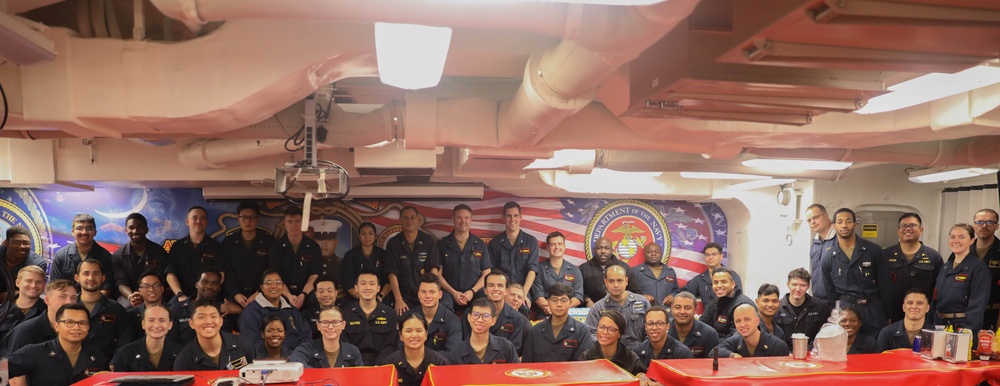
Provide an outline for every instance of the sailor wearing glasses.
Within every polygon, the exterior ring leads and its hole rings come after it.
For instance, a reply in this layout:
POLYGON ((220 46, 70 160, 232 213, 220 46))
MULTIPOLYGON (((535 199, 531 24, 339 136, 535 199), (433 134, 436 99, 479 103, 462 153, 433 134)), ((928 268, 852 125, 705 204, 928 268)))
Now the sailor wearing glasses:
POLYGON ((943 265, 943 259, 939 252, 923 244, 920 239, 924 230, 921 217, 916 213, 905 213, 898 220, 898 232, 899 243, 884 249, 883 254, 886 259, 891 281, 891 292, 889 308, 889 318, 893 323, 904 319, 903 306, 903 301, 906 294, 911 288, 917 288, 926 294, 933 294, 937 276, 943 265))
POLYGON ((82 344, 87 337, 90 325, 88 309, 82 304, 70 303, 61 306, 55 313, 57 338, 41 343, 28 345, 16 351, 8 357, 9 384, 14 386, 35 385, 41 386, 66 385, 80 381, 98 372, 108 370, 107 358, 97 348, 82 344))
POLYGON ((1000 217, 994 209, 982 209, 974 214, 973 226, 976 234, 975 251, 980 260, 984 262, 991 273, 990 290, 989 298, 983 318, 982 328, 990 328, 996 325, 1000 316, 1000 240, 995 235, 1000 217))
POLYGON ((494 303, 485 298, 478 298, 473 301, 467 316, 468 321, 471 327, 471 336, 456 349, 447 353, 447 358, 450 363, 458 365, 469 364, 521 363, 513 344, 505 338, 498 337, 490 334, 490 328, 494 325, 497 311, 494 303))
POLYGON ((691 350, 676 339, 669 336, 668 310, 660 306, 653 306, 646 312, 645 327, 648 339, 634 347, 633 350, 640 358, 647 369, 652 359, 679 359, 694 358, 693 354, 691 350))
POLYGON ((305 343, 299 346, 288 359, 291 362, 298 362, 309 368, 330 368, 363 366, 361 354, 358 348, 350 343, 341 340, 341 335, 344 331, 345 323, 342 311, 337 306, 329 305, 321 309, 316 322, 317 328, 321 333, 322 337, 305 343))
POLYGON ((263 273, 258 293, 241 313, 238 322, 241 334, 249 339, 255 346, 259 347, 265 343, 261 332, 264 320, 271 315, 279 315, 285 327, 285 338, 282 346, 290 352, 301 344, 310 340, 312 332, 306 320, 299 311, 281 296, 284 284, 279 273, 273 270, 268 270, 263 273))

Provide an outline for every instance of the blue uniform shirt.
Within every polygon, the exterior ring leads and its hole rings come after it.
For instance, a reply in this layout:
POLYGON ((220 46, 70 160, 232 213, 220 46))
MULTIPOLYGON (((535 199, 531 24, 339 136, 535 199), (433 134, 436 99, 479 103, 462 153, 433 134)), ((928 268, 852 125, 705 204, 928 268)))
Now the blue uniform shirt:
MULTIPOLYGON (((120 304, 102 295, 90 312, 89 319, 90 326, 85 343, 101 351, 106 358, 113 357, 115 351, 133 341, 131 320, 126 311, 120 304)), ((82 300, 78 300, 78 304, 83 304, 82 300)))
POLYGON ((912 288, 919 288, 926 294, 934 294, 935 284, 943 263, 941 255, 935 250, 922 244, 912 259, 908 261, 903 253, 899 244, 894 245, 884 249, 882 254, 885 256, 891 282, 891 289, 889 309, 889 317, 891 321, 903 320, 904 314, 902 307, 906 292, 912 288))
MULTIPOLYGON (((994 236, 992 244, 985 254, 985 256, 980 256, 980 260, 984 262, 991 273, 992 277, 989 288, 990 288, 987 309, 984 313, 982 328, 996 328, 994 325, 1000 317, 1000 238, 994 236)), ((970 254, 977 254, 974 244, 971 248, 970 254)))
POLYGON ((277 271, 288 290, 292 295, 296 296, 300 294, 312 273, 317 269, 315 265, 320 264, 322 257, 321 247, 313 240, 303 235, 297 251, 293 251, 292 245, 286 234, 274 243, 270 249, 269 263, 269 269, 277 271))
POLYGON ((524 345, 524 353, 522 359, 524 363, 543 362, 563 362, 577 360, 581 354, 595 343, 587 327, 572 317, 569 317, 557 336, 552 335, 553 330, 550 317, 532 326, 524 345))
POLYGON ((440 366, 450 364, 448 360, 443 354, 429 348, 425 346, 424 357, 423 361, 414 369, 407 360, 403 348, 394 352, 387 357, 381 358, 380 365, 389 364, 395 367, 397 375, 397 384, 400 386, 420 386, 427 370, 430 365, 440 366))
MULTIPOLYGON (((909 339, 904 324, 906 320, 900 320, 882 329, 879 334, 877 340, 880 350, 884 351, 902 348, 912 348, 913 346, 909 339)), ((921 329, 934 329, 933 324, 929 318, 925 317, 924 323, 921 329)))
POLYGON ((639 344, 632 349, 638 356, 645 366, 648 368, 652 360, 673 359, 686 359, 694 357, 692 351, 681 343, 668 335, 663 347, 658 355, 655 352, 651 341, 648 339, 639 344))
POLYGON ((822 269, 822 256, 824 251, 832 247, 832 242, 836 242, 837 233, 832 225, 826 236, 817 234, 813 238, 810 250, 810 271, 811 277, 810 288, 812 291, 812 295, 825 301, 828 300, 830 295, 826 293, 826 284, 822 269))
MULTIPOLYGON (((195 296, 196 290, 195 284, 199 279, 199 274, 202 269, 209 267, 217 269, 221 272, 226 272, 225 254, 221 244, 206 234, 201 242, 196 246, 192 243, 189 235, 177 241, 171 246, 168 259, 167 273, 173 273, 180 283, 182 291, 189 297, 195 296)), ((105 284, 109 283, 106 278, 105 284)))
POLYGON ((42 343, 32 344, 17 350, 8 357, 9 378, 26 376, 28 386, 39 386, 66 385, 78 382, 101 371, 107 371, 109 367, 106 357, 97 349, 85 344, 80 352, 75 366, 71 366, 68 356, 56 338, 42 343))
POLYGON ((341 341, 346 341, 358 347, 361 352, 363 361, 367 366, 375 365, 377 357, 383 357, 391 353, 396 349, 399 337, 396 327, 397 316, 395 310, 382 303, 378 303, 376 307, 371 314, 366 316, 359 303, 356 303, 345 309, 343 315, 346 325, 341 337, 341 341))
POLYGON ((355 346, 347 342, 340 341, 340 349, 335 363, 331 366, 326 355, 323 344, 323 338, 313 340, 309 341, 297 347, 293 353, 288 357, 288 361, 301 363, 307 368, 336 368, 364 366, 359 349, 355 346))
POLYGON ((440 263, 437 254, 434 250, 436 246, 433 236, 419 230, 412 248, 402 232, 392 237, 386 244, 385 274, 396 276, 401 294, 400 295, 410 308, 418 307, 420 303, 417 294, 420 282, 420 276, 436 268, 440 268, 440 263))
MULTIPOLYGON (((524 337, 527 333, 531 325, 529 319, 505 303, 501 302, 503 307, 494 317, 495 321, 494 325, 490 329, 490 334, 508 340, 519 354, 522 350, 524 337)), ((463 325, 463 336, 466 340, 471 336, 472 330, 467 318, 472 309, 470 306, 466 311, 462 319, 463 325)))
POLYGON ((8 335, 8 340, 4 356, 30 344, 42 343, 51 339, 55 339, 57 335, 50 321, 46 312, 36 317, 26 321, 16 326, 8 335))
MULTIPOLYGON (((439 305, 433 318, 428 321, 426 346, 436 351, 445 352, 453 350, 457 348, 463 339, 462 329, 462 325, 458 317, 452 312, 444 307, 439 305)), ((422 307, 417 307, 409 310, 408 313, 424 316, 422 307)))
POLYGON ((232 370, 237 370, 249 364, 258 357, 257 349, 242 336, 221 332, 222 346, 218 359, 218 363, 214 362, 202 349, 196 340, 183 349, 174 362, 174 371, 232 370))
POLYGON ((856 242, 851 259, 841 249, 839 240, 835 240, 831 248, 824 251, 822 264, 828 292, 831 298, 826 300, 832 306, 836 300, 840 300, 840 307, 854 306, 859 310, 862 324, 860 333, 874 338, 884 326, 888 325, 888 307, 891 290, 888 271, 881 247, 856 235, 856 242))
POLYGON ((603 310, 613 310, 618 312, 622 315, 626 322, 626 330, 621 332, 621 342, 625 344, 629 349, 646 339, 644 324, 646 311, 650 308, 649 302, 641 295, 626 291, 626 298, 620 305, 610 298, 610 294, 597 302, 589 311, 586 320, 586 324, 589 328, 592 337, 596 340, 596 329, 603 310))
MULTIPOLYGON (((142 254, 136 254, 130 242, 123 244, 111 257, 115 286, 126 286, 134 291, 138 291, 139 279, 141 275, 147 272, 155 272, 160 279, 161 283, 165 283, 166 273, 169 257, 163 247, 151 240, 147 240, 145 249, 142 254)), ((106 282, 110 279, 105 278, 106 282)))
MULTIPOLYGON (((75 282, 74 276, 78 271, 78 265, 82 261, 75 242, 57 250, 51 261, 48 281, 59 279, 65 279, 75 282)), ((116 281, 115 279, 112 258, 112 254, 99 244, 94 241, 86 258, 92 258, 101 262, 102 272, 105 279, 100 289, 116 292, 115 285, 116 281)), ((16 272, 11 272, 12 276, 16 275, 16 272)))
POLYGON ((249 297, 260 289, 261 282, 261 276, 269 267, 269 254, 275 239, 270 235, 258 230, 255 237, 248 248, 244 242, 241 230, 236 230, 224 239, 222 243, 224 253, 226 257, 226 279, 223 284, 227 298, 231 301, 235 301, 234 296, 240 294, 249 297))
POLYGON ((645 263, 633 269, 639 282, 641 289, 643 295, 651 295, 655 301, 651 302, 656 305, 662 305, 665 298, 669 295, 676 295, 679 290, 675 269, 665 264, 661 265, 662 270, 658 276, 654 275, 653 269, 649 265, 645 263))
POLYGON ((483 272, 493 267, 489 251, 485 242, 478 237, 470 233, 463 248, 460 247, 454 235, 454 231, 437 242, 437 249, 444 279, 457 291, 464 292, 472 289, 481 276, 483 272))
POLYGON ((495 336, 491 334, 482 360, 477 356, 468 339, 462 342, 456 350, 447 353, 446 357, 451 364, 459 365, 466 364, 490 364, 521 363, 512 343, 506 339, 495 336))
POLYGON ((489 248, 493 267, 503 269, 510 277, 510 283, 525 284, 528 272, 538 270, 539 250, 539 244, 536 238, 527 233, 521 228, 512 246, 506 232, 502 232, 490 239, 489 248))
POLYGON ((169 340, 165 340, 158 364, 154 366, 150 360, 150 356, 146 344, 146 340, 144 339, 138 339, 126 345, 116 352, 112 362, 115 372, 140 372, 171 371, 175 361, 183 347, 169 340))
POLYGON ((549 260, 545 260, 537 265, 536 277, 531 289, 531 298, 536 299, 542 297, 547 297, 549 288, 553 285, 559 283, 570 285, 573 289, 573 293, 571 297, 577 299, 584 305, 583 278, 580 268, 564 259, 562 265, 558 271, 553 268, 549 260))
MULTIPOLYGON (((708 268, 705 271, 697 275, 686 283, 682 290, 691 293, 700 300, 704 309, 716 299, 716 295, 712 289, 712 280, 708 268)), ((734 270, 733 272, 733 280, 738 288, 743 288, 741 278, 734 270)))
POLYGON ((788 356, 790 353, 788 346, 780 339, 764 331, 760 331, 760 336, 757 347, 751 355, 742 335, 738 334, 734 334, 721 343, 719 350, 719 357, 730 357, 731 354, 736 353, 743 357, 775 357, 788 356))
POLYGON ((879 344, 876 339, 859 333, 856 337, 854 343, 849 348, 847 354, 868 354, 881 352, 879 344))
POLYGON ((955 254, 951 255, 942 268, 936 283, 937 295, 934 308, 937 313, 935 317, 935 324, 953 324, 956 328, 961 327, 972 329, 974 334, 978 333, 989 297, 989 289, 992 279, 987 265, 977 258, 974 253, 970 253, 954 268, 955 254), (936 316, 942 314, 954 314, 957 313, 966 313, 965 317, 945 319, 936 316))
MULTIPOLYGON (((34 252, 30 252, 24 261, 10 269, 9 273, 16 278, 17 273, 26 266, 33 265, 40 267, 47 275, 48 273, 49 264, 47 259, 43 258, 34 252)), ((0 245, 0 262, 6 264, 7 245, 0 245)), ((0 292, 7 292, 7 283, 0 281, 0 292)))
MULTIPOLYGON (((691 349, 692 355, 696 358, 703 358, 710 357, 712 349, 719 344, 719 339, 718 332, 710 326, 695 319, 691 330, 681 343, 691 349)), ((679 335, 674 321, 672 319, 668 335, 674 339, 679 341, 679 335)))
POLYGON ((279 297, 279 307, 273 306, 262 293, 258 293, 241 313, 238 320, 238 324, 241 334, 257 346, 262 346, 264 342, 262 334, 264 320, 271 315, 279 315, 283 321, 285 330, 285 339, 282 345, 287 351, 292 351, 301 344, 312 339, 312 331, 307 321, 298 310, 291 306, 283 297, 279 297))

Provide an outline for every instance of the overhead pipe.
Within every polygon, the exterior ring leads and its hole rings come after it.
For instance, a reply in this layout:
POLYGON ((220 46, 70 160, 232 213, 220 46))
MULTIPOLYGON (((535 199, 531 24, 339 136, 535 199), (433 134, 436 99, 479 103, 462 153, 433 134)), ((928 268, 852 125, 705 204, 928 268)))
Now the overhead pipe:
POLYGON ((565 118, 580 111, 594 100, 598 86, 622 65, 636 59, 640 53, 664 36, 692 13, 699 0, 674 0, 643 7, 614 7, 602 8, 579 6, 570 8, 579 14, 567 28, 564 39, 556 45, 532 55, 527 63, 521 85, 501 115, 498 124, 500 145, 504 147, 529 148, 535 145, 565 118))
MULTIPOLYGON (((263 139, 213 139, 211 140, 198 140, 187 145, 178 152, 178 159, 181 164, 197 170, 222 169, 226 164, 269 156, 274 156, 288 153, 285 140, 263 139)), ((328 149, 333 147, 328 145, 318 144, 316 149, 328 149)))

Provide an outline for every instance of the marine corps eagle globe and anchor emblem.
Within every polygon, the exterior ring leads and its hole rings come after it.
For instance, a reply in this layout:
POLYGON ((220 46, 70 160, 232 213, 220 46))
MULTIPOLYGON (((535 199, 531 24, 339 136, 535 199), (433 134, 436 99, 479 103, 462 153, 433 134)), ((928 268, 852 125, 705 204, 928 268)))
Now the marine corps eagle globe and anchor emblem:
POLYGON ((638 200, 617 200, 606 205, 596 213, 587 226, 585 249, 586 257, 589 261, 593 256, 593 245, 600 237, 605 237, 612 241, 612 248, 619 259, 634 267, 644 263, 643 247, 651 242, 662 246, 664 256, 662 262, 666 264, 671 253, 671 237, 662 214, 653 206, 638 200))

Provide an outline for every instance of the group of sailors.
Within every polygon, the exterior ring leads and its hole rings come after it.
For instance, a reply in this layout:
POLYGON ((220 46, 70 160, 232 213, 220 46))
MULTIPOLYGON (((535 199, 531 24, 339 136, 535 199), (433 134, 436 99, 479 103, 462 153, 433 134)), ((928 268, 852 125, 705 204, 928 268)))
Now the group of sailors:
POLYGON ((503 205, 505 230, 486 242, 471 233, 472 209, 463 203, 453 209, 454 231, 439 241, 421 229, 422 215, 411 205, 400 209, 401 232, 387 241, 385 250, 375 245, 377 227, 366 222, 357 227, 360 244, 339 259, 302 231, 302 209, 290 207, 281 220, 286 233, 277 239, 258 229, 259 208, 247 201, 236 209, 241 227, 219 243, 205 233, 208 217, 205 208, 194 206, 187 212, 189 235, 175 242, 169 251, 147 238, 148 222, 136 212, 126 218, 128 241, 113 254, 93 241, 98 229, 93 216, 82 214, 73 218, 74 243, 60 249, 50 263, 30 251, 30 233, 21 226, 9 227, 0 252, 8 272, 16 273, 15 289, 3 288, 10 300, 0 327, 0 353, 8 358, 12 385, 70 384, 100 371, 176 371, 238 369, 259 358, 281 358, 318 368, 389 364, 396 367, 401 385, 419 385, 429 365, 570 361, 606 358, 652 385, 644 373, 653 359, 771 356, 788 356, 792 333, 804 333, 811 342, 836 306, 845 310, 840 323, 848 333, 851 354, 909 346, 920 329, 937 323, 976 330, 996 326, 1000 304, 1000 267, 1000 243, 996 243, 997 213, 987 208, 974 214, 973 225, 957 224, 950 231, 951 256, 946 260, 919 240, 924 227, 918 214, 908 213, 899 218, 899 244, 883 249, 855 234, 856 214, 846 207, 835 212, 832 220, 822 205, 809 206, 806 216, 815 235, 808 268, 790 271, 784 297, 776 284, 762 284, 754 300, 744 293, 740 275, 722 265, 724 247, 712 242, 703 248, 707 269, 681 287, 659 244, 645 245, 643 264, 633 267, 614 256, 611 240, 600 238, 593 244, 594 257, 579 266, 565 261, 566 237, 558 231, 546 236, 548 257, 539 261, 539 241, 520 228, 521 208, 515 201, 503 205), (570 308, 590 307, 584 323, 569 316, 570 308), (699 301, 705 311, 696 316, 699 301))

